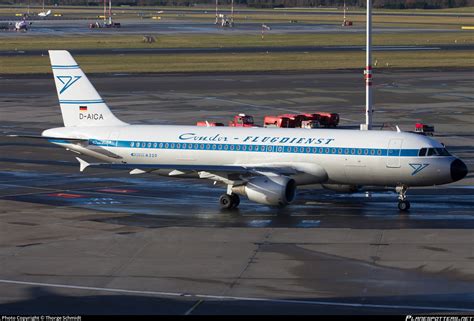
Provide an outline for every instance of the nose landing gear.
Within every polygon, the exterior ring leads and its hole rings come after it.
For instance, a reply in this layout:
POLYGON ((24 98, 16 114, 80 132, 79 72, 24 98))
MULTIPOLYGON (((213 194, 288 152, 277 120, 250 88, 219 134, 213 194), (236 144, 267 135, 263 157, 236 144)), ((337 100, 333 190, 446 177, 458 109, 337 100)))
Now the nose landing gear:
POLYGON ((399 198, 398 206, 399 210, 404 212, 409 210, 410 208, 410 203, 407 199, 406 194, 408 187, 403 185, 399 186, 397 186, 395 190, 399 195, 398 200, 399 198))

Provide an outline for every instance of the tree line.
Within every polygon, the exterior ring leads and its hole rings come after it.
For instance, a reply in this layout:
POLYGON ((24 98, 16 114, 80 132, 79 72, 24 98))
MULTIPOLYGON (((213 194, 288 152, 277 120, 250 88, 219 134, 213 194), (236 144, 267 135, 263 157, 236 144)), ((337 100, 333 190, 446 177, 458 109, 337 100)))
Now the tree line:
MULTIPOLYGON (((373 7, 377 8, 396 9, 411 9, 415 8, 422 9, 435 9, 474 6, 474 0, 373 0, 373 7)), ((267 8, 315 7, 342 7, 345 0, 234 0, 234 5, 242 7, 267 8)), ((215 4, 215 0, 199 0, 195 1, 189 0, 112 0, 114 6, 122 5, 135 6, 188 6, 211 5, 215 4)), ((104 0, 46 0, 45 5, 65 5, 98 6, 102 4, 104 0)), ((346 5, 350 7, 365 7, 366 0, 346 0, 346 5)), ((25 6, 26 0, 0 0, 0 4, 21 4, 25 6)), ((43 3, 43 0, 29 0, 30 5, 39 5, 43 3)), ((231 0, 218 0, 220 5, 230 5, 231 0)))

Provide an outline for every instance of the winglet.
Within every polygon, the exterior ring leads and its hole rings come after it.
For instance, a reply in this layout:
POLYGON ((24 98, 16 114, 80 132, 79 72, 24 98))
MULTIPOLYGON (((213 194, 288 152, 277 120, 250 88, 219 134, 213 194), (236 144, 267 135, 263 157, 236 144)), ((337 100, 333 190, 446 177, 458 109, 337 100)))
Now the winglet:
POLYGON ((398 125, 396 125, 397 132, 401 132, 401 131, 398 125))
POLYGON ((83 172, 89 165, 90 167, 90 164, 84 160, 78 157, 75 158, 78 160, 78 161, 80 165, 80 172, 83 172))

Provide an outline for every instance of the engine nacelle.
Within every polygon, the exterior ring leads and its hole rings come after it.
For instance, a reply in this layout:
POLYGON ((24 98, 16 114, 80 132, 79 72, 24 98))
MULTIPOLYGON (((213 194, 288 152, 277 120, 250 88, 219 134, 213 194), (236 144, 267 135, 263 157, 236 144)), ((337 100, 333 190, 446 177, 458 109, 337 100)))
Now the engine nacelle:
POLYGON ((242 195, 247 196, 249 200, 262 204, 276 206, 284 206, 290 203, 295 199, 296 191, 296 184, 294 180, 288 177, 282 176, 266 177, 268 176, 259 176, 252 179, 244 185, 233 187, 233 192, 242 195))
POLYGON ((359 187, 354 185, 333 184, 332 184, 321 184, 323 188, 337 192, 348 193, 353 193, 359 191, 359 187))

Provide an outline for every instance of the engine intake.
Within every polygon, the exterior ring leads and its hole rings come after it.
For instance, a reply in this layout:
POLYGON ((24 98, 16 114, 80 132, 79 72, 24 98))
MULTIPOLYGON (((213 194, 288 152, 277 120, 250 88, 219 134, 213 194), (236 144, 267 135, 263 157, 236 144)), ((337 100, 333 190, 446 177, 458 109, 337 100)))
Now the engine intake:
POLYGON ((294 180, 288 177, 282 176, 266 177, 268 176, 259 176, 250 180, 244 185, 233 187, 233 192, 242 195, 247 196, 249 200, 262 204, 274 206, 286 206, 294 200, 296 195, 296 184, 294 180))

